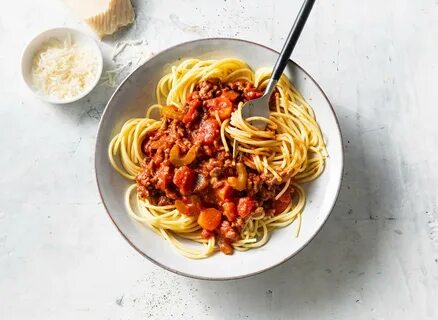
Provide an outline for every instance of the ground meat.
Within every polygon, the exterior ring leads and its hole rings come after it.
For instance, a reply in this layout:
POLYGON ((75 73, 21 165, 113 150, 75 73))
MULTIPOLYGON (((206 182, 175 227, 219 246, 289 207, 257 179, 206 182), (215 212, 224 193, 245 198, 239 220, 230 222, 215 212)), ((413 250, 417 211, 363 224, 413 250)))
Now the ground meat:
POLYGON ((153 157, 157 153, 161 152, 165 154, 169 152, 171 147, 177 142, 183 152, 189 149, 192 144, 190 141, 188 131, 184 128, 177 125, 178 124, 169 120, 164 120, 161 128, 152 136, 148 137, 149 138, 144 140, 147 142, 143 144, 143 151, 147 157, 153 157))
POLYGON ((227 255, 231 255, 232 254, 234 250, 233 248, 228 242, 221 238, 219 238, 218 243, 218 244, 220 251, 227 255))
POLYGON ((189 97, 189 100, 200 100, 200 98, 199 91, 195 91, 197 90, 193 91, 189 97))
POLYGON ((165 191, 169 186, 169 185, 172 181, 173 174, 173 170, 169 164, 167 163, 162 163, 158 170, 157 169, 156 175, 150 180, 156 180, 155 184, 157 188, 163 191, 165 191))
POLYGON ((263 207, 261 206, 260 206, 256 208, 254 212, 254 217, 257 217, 262 215, 265 211, 263 207))
POLYGON ((223 151, 217 153, 215 158, 210 158, 200 163, 199 167, 199 171, 203 173, 204 175, 214 177, 219 177, 224 175, 231 176, 235 175, 235 166, 233 163, 231 155, 223 151))
POLYGON ((228 86, 233 90, 238 92, 243 95, 245 101, 259 98, 259 97, 263 96, 263 92, 262 92, 256 88, 254 86, 251 82, 243 81, 237 81, 233 83, 229 83, 228 86))
POLYGON ((213 145, 214 146, 207 145, 203 145, 202 147, 204 154, 208 156, 209 157, 213 157, 217 148, 213 145))
POLYGON ((164 151, 162 149, 158 149, 155 154, 152 158, 152 162, 154 166, 158 167, 164 160, 164 151))
POLYGON ((278 181, 276 177, 273 174, 269 173, 262 173, 260 176, 264 184, 265 184, 270 187, 278 185, 281 183, 282 183, 282 181, 278 181))
POLYGON ((169 204, 173 203, 173 200, 177 199, 178 195, 171 184, 171 181, 173 174, 172 168, 164 161, 157 171, 155 170, 151 161, 149 164, 144 164, 144 169, 136 178, 138 195, 142 198, 156 197, 160 198, 159 203, 164 203, 169 204), (151 174, 151 172, 155 172, 155 174, 151 174), (164 196, 163 200, 160 196, 164 196), (166 199, 164 202, 164 198, 166 199))
POLYGON ((151 182, 151 178, 152 178, 149 173, 151 165, 144 165, 144 170, 140 172, 136 178, 137 186, 137 191, 140 197, 143 198, 147 198, 155 195, 151 191, 155 188, 153 188, 153 183, 151 182), (149 190, 149 188, 152 189, 152 190, 149 190))
POLYGON ((203 229, 201 233, 202 238, 207 239, 208 239, 214 236, 214 232, 204 229, 203 229))
POLYGON ((216 177, 214 177, 210 179, 210 183, 213 189, 218 189, 224 186, 225 182, 224 180, 220 180, 216 177))
POLYGON ((223 169, 218 167, 215 168, 211 170, 213 171, 210 172, 210 176, 212 177, 216 177, 220 176, 220 175, 223 171, 223 169))
POLYGON ((245 220, 243 218, 239 217, 237 217, 236 221, 232 223, 232 226, 238 229, 244 226, 245 224, 245 220))
POLYGON ((231 225, 229 221, 224 220, 221 225, 219 230, 219 234, 224 238, 229 240, 233 242, 238 241, 240 238, 239 234, 231 225))
POLYGON ((265 201, 274 198, 278 193, 281 189, 281 182, 278 182, 274 176, 270 173, 266 174, 260 174, 252 172, 248 173, 247 189, 248 195, 260 201, 265 201))
POLYGON ((220 95, 220 88, 217 83, 218 82, 213 80, 209 79, 211 80, 205 80, 201 82, 198 84, 199 96, 201 100, 208 100, 214 98, 218 92, 220 95))
POLYGON ((139 197, 144 199, 146 198, 150 198, 151 196, 150 192, 149 191, 146 187, 147 186, 142 185, 141 183, 137 182, 137 192, 139 197))
POLYGON ((162 206, 168 205, 172 205, 174 203, 174 199, 169 198, 167 195, 163 195, 161 196, 160 196, 158 200, 157 205, 162 206))
POLYGON ((273 93, 270 98, 269 103, 270 109, 275 111, 276 104, 276 100, 280 97, 280 95, 277 89, 275 88, 273 93))
POLYGON ((249 194, 254 195, 258 193, 261 187, 262 181, 261 176, 255 173, 249 173, 248 175, 247 186, 247 190, 249 194))
POLYGON ((276 188, 269 189, 267 188, 262 188, 260 192, 258 193, 257 194, 255 198, 261 201, 266 201, 273 198, 278 194, 279 190, 276 188))
POLYGON ((245 89, 247 86, 247 82, 243 81, 235 81, 237 82, 232 82, 228 83, 228 85, 231 89, 240 93, 243 93, 245 89))

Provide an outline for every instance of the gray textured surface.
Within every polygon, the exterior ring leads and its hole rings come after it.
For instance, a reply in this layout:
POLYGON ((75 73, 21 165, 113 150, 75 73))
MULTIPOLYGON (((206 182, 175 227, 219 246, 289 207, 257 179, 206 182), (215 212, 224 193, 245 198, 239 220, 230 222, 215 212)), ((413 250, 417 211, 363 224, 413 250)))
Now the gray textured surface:
MULTIPOLYGON (((162 319, 170 318, 240 319, 438 319, 438 195, 437 109, 438 93, 435 80, 438 69, 438 4, 436 0, 340 1, 318 1, 293 58, 312 74, 326 91, 338 114, 345 140, 345 177, 340 197, 331 218, 318 236, 301 254, 278 268, 248 279, 226 282, 207 282, 183 278, 161 270, 137 254, 119 235, 104 211, 97 193, 93 170, 94 141, 99 117, 112 90, 101 87, 81 103, 65 106, 52 106, 35 99, 22 82, 19 74, 20 54, 26 42, 38 31, 61 25, 87 30, 59 0, 6 2, 0 14, 0 71, 2 78, 0 89, 0 148, 0 314, 2 319, 162 319)), ((251 40, 279 49, 301 1, 137 1, 137 25, 100 44, 107 55, 116 41, 131 39, 146 39, 146 53, 155 52, 182 41, 201 37, 226 36, 251 40)))

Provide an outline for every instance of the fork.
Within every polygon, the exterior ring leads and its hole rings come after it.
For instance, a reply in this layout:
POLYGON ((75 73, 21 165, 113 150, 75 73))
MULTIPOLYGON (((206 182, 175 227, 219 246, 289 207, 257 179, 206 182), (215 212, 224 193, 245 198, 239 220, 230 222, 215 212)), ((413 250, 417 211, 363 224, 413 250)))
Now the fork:
MULTIPOLYGON (((252 100, 247 101, 242 108, 242 115, 244 119, 252 117, 260 117, 269 118, 269 102, 274 89, 282 74, 289 60, 291 54, 298 40, 314 4, 315 0, 305 0, 295 21, 291 29, 280 54, 275 64, 268 84, 262 97, 252 100)), ((262 121, 254 121, 252 124, 258 128, 264 130, 266 127, 266 122, 262 121)))

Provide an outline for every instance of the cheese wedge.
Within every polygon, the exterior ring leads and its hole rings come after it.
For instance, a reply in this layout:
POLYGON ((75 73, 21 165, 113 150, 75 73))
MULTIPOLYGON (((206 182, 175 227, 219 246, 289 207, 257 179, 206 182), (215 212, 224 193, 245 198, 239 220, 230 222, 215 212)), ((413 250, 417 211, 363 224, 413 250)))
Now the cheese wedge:
POLYGON ((131 24, 134 20, 134 11, 130 0, 64 0, 97 34, 101 38, 107 35, 111 35, 121 27, 131 24))

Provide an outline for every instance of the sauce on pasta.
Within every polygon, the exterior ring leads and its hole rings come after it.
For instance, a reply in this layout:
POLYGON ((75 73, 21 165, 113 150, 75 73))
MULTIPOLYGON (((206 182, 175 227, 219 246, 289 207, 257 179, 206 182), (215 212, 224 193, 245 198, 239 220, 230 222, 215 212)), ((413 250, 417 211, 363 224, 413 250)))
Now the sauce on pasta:
POLYGON ((204 258, 219 250, 226 254, 232 254, 234 250, 246 250, 266 244, 272 230, 289 224, 301 217, 305 202, 305 194, 300 184, 315 179, 322 172, 326 155, 324 142, 312 110, 284 76, 279 81, 270 102, 271 118, 243 119, 241 113, 242 103, 261 96, 269 78, 269 72, 260 70, 255 73, 242 61, 235 59, 214 60, 206 61, 190 59, 172 68, 172 72, 162 78, 157 87, 157 104, 149 107, 145 118, 129 119, 110 143, 109 150, 110 160, 116 170, 127 178, 136 181, 125 194, 128 211, 133 218, 147 225, 172 243, 179 252, 190 258, 204 258), (267 129, 260 130, 250 124, 254 120, 267 121, 267 129), (186 243, 183 238, 204 244, 204 249, 198 249, 186 243), (160 112, 158 118, 151 117, 155 110, 160 112))

